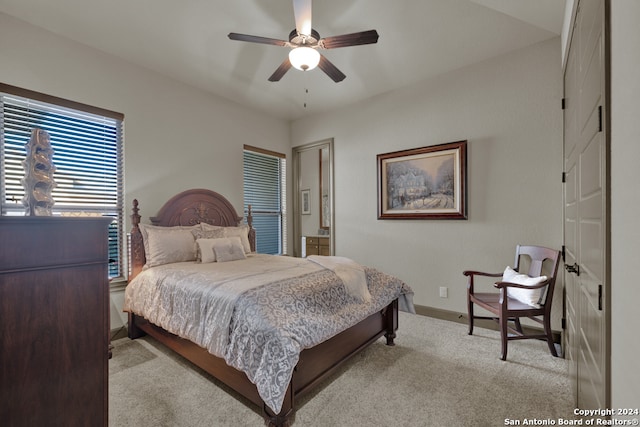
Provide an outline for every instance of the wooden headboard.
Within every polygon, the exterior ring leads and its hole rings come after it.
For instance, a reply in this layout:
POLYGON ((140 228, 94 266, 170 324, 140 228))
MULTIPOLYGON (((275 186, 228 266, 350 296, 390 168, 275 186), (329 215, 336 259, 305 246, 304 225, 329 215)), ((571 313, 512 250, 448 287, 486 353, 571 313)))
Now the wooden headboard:
MULTIPOLYGON (((237 226, 241 224, 243 217, 238 215, 233 206, 225 197, 213 191, 204 189, 191 189, 177 194, 166 202, 155 217, 150 217, 151 223, 157 226, 186 226, 204 223, 220 226, 237 226)), ((133 279, 141 270, 146 262, 143 241, 139 226, 141 217, 139 214, 138 201, 134 198, 131 218, 132 222, 129 262, 130 266, 129 280, 133 279)), ((247 221, 249 228, 249 239, 251 250, 255 251, 256 236, 252 224, 251 206, 249 206, 247 221)))

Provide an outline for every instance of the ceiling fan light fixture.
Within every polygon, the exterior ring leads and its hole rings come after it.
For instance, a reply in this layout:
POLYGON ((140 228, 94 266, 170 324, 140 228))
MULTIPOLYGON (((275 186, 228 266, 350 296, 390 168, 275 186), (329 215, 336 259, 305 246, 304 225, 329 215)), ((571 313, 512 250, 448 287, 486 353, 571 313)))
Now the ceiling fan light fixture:
POLYGON ((299 70, 306 71, 314 69, 318 64, 320 60, 320 53, 315 49, 308 47, 296 47, 289 52, 289 60, 292 66, 299 70))

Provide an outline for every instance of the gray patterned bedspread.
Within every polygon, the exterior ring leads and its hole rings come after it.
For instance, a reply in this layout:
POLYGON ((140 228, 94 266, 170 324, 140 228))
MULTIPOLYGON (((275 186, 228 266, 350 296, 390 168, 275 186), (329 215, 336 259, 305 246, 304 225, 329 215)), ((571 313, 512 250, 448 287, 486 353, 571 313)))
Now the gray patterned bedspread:
POLYGON ((399 297, 400 309, 413 312, 412 290, 400 280, 372 268, 364 267, 368 288, 372 298, 366 303, 348 293, 343 282, 334 272, 306 259, 254 254, 244 260, 210 264, 178 263, 154 267, 142 272, 128 285, 125 294, 124 310, 140 315, 166 330, 200 345, 235 368, 244 372, 255 385, 264 402, 276 413, 280 411, 286 390, 302 350, 317 345, 380 310, 399 297))

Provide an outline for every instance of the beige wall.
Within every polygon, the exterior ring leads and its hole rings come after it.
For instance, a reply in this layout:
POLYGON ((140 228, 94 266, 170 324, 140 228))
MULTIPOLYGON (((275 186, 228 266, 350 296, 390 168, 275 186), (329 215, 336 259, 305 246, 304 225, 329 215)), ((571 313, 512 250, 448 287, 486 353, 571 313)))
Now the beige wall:
MULTIPOLYGON (((144 223, 158 211, 164 201, 177 192, 191 188, 206 188, 215 190, 226 196, 240 213, 243 207, 242 144, 248 144, 288 154, 290 150, 288 123, 245 108, 227 100, 213 96, 82 45, 54 35, 4 14, 0 14, 0 82, 123 113, 125 117, 125 198, 128 230, 131 201, 138 198, 144 223)), ((112 328, 123 325, 122 302, 122 291, 112 292, 112 328)))
POLYGON ((638 163, 640 159, 640 80, 638 72, 640 68, 640 27, 637 22, 640 17, 640 3, 636 0, 611 0, 611 217, 611 356, 612 408, 638 408, 640 401, 640 368, 637 362, 637 356, 640 352, 640 342, 637 329, 639 322, 637 305, 640 300, 640 288, 637 265, 640 254, 640 229, 638 225, 638 213, 640 209, 640 193, 637 189, 638 175, 638 163))
MULTIPOLYGON (((466 313, 464 268, 500 272, 512 264, 516 243, 535 244, 559 248, 562 244, 562 134, 560 37, 371 99, 343 110, 299 120, 292 123, 292 142, 294 146, 331 137, 335 138, 335 232, 336 254, 349 257, 398 276, 414 289, 417 304, 466 313), (468 139, 468 221, 421 220, 377 220, 377 154, 468 139), (440 286, 448 287, 449 298, 438 298, 440 286)), ((553 328, 560 330, 561 289, 556 293, 553 328)))

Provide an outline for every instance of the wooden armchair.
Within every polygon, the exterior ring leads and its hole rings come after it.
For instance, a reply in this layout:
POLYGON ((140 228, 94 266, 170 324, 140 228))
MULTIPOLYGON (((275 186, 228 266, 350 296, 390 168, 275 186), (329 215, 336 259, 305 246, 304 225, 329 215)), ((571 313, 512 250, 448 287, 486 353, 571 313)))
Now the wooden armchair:
POLYGON ((512 270, 508 268, 504 273, 487 273, 467 270, 462 273, 468 277, 467 292, 469 335, 473 334, 474 319, 492 319, 498 322, 501 336, 502 348, 501 360, 506 360, 507 352, 507 344, 509 340, 524 339, 541 339, 546 340, 550 351, 554 357, 558 357, 553 341, 550 323, 553 295, 560 257, 559 251, 539 246, 524 246, 518 245, 516 249, 515 264, 512 270), (495 286, 500 292, 486 293, 474 292, 474 276, 500 277, 501 281, 496 282, 495 286), (543 325, 543 334, 525 334, 520 323, 520 317, 527 317, 543 325), (474 303, 493 314, 493 316, 474 316, 474 303), (528 257, 529 267, 527 275, 518 274, 520 268, 528 257), (543 273, 543 263, 548 272, 546 277, 541 277, 543 273), (508 325, 508 321, 513 321, 515 328, 508 325), (513 281, 502 281, 507 278, 513 281))

